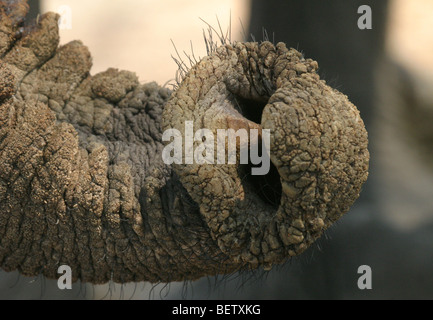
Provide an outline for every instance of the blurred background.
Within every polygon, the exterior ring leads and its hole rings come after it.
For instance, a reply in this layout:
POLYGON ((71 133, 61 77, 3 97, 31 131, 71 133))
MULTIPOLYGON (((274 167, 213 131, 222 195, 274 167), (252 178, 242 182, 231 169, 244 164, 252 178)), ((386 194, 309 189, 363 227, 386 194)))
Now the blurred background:
POLYGON ((102 286, 74 284, 72 290, 58 290, 56 282, 39 277, 27 278, 15 273, 0 272, 0 299, 204 299, 208 298, 225 299, 433 299, 433 2, 429 0, 406 1, 402 0, 335 0, 331 1, 311 0, 266 1, 258 0, 163 0, 125 0, 121 1, 95 0, 31 0, 31 17, 51 10, 62 14, 60 25, 61 45, 77 38, 88 46, 93 56, 92 74, 114 67, 134 71, 142 82, 154 81, 163 86, 174 82, 177 66, 170 56, 192 52, 198 58, 206 55, 202 31, 209 29, 204 21, 218 29, 218 22, 225 32, 230 27, 232 40, 251 40, 251 33, 258 42, 266 35, 272 42, 282 41, 318 61, 322 79, 348 96, 360 111, 369 133, 371 158, 369 178, 360 197, 351 210, 304 254, 269 272, 257 271, 252 273, 206 278, 193 282, 154 285, 147 283, 120 285, 112 283, 102 286), (360 265, 369 265, 372 271, 372 290, 360 290, 356 284, 360 275, 357 271, 360 265), (358 7, 368 4, 372 10, 372 29, 360 30, 357 24, 359 18, 358 7))

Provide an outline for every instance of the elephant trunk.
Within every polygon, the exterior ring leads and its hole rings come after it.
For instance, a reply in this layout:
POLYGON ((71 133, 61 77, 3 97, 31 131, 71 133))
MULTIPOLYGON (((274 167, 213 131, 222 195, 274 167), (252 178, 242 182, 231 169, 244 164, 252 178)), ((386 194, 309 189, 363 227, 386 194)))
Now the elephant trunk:
MULTIPOLYGON (((189 71, 167 103, 163 115, 163 129, 175 128, 181 131, 186 121, 190 121, 198 129, 206 128, 217 137, 221 129, 237 131, 242 128, 247 132, 259 127, 263 139, 265 130, 269 137, 268 148, 263 149, 262 160, 266 161, 266 149, 273 163, 262 173, 251 163, 244 165, 238 155, 236 163, 222 163, 218 157, 220 149, 208 163, 188 163, 184 157, 180 163, 172 165, 191 197, 197 202, 215 240, 222 251, 234 261, 253 269, 261 265, 268 268, 304 251, 330 226, 347 211, 359 195, 361 187, 367 178, 369 157, 367 133, 358 110, 344 95, 326 85, 317 75, 318 63, 310 59, 306 59, 294 49, 287 49, 283 43, 273 44, 267 41, 260 43, 226 43, 219 47, 213 45, 214 50, 189 71)), ((254 154, 253 146, 258 144, 265 145, 265 140, 258 141, 237 144, 240 155, 244 146, 249 146, 250 154, 254 154)), ((215 149, 225 144, 223 153, 230 153, 229 146, 216 138, 212 142, 215 149)), ((195 140, 197 149, 203 141, 195 140)))
POLYGON ((260 43, 208 43, 209 55, 192 67, 174 92, 153 83, 140 84, 134 73, 111 68, 92 77, 90 52, 79 40, 59 47, 58 15, 48 12, 35 22, 24 24, 27 7, 24 1, 0 1, 0 224, 0 267, 5 270, 18 270, 25 275, 56 278, 58 266, 69 264, 74 279, 93 283, 142 281, 165 282, 185 280, 263 266, 268 268, 304 251, 335 221, 348 210, 357 197, 367 177, 368 164, 367 135, 358 111, 345 96, 327 86, 316 74, 318 64, 282 44, 260 43), (174 129, 181 133, 172 141, 167 138, 174 129), (241 135, 234 139, 230 132, 241 135), (182 144, 179 152, 176 141, 182 144))
POLYGON ((1 20, 9 36, 0 45, 0 165, 0 265, 5 271, 19 270, 23 275, 32 276, 41 274, 56 279, 58 267, 63 264, 71 266, 73 279, 93 283, 141 281, 166 282, 197 278, 209 274, 231 272, 235 267, 219 249, 211 238, 194 202, 169 166, 163 163, 161 153, 163 147, 160 127, 162 108, 172 92, 153 83, 140 84, 134 73, 112 69, 90 76, 91 58, 86 46, 76 40, 58 48, 58 15, 51 13, 41 15, 39 22, 23 27, 26 6, 10 6, 1 1, 1 20))

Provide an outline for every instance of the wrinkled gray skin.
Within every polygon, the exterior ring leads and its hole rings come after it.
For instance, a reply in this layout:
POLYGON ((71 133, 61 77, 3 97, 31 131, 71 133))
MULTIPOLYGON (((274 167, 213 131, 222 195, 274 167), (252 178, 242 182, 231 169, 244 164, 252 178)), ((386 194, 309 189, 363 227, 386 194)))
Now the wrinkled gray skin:
POLYGON ((37 24, 20 29, 27 10, 25 3, 1 1, 0 6, 0 163, 0 267, 7 271, 16 270, 25 275, 44 275, 49 278, 57 278, 57 267, 62 264, 71 265, 73 279, 92 283, 144 281, 165 282, 196 279, 203 276, 230 273, 240 269, 269 268, 303 252, 333 223, 350 209, 367 177, 368 163, 367 134, 357 109, 344 95, 326 85, 316 73, 317 63, 280 43, 275 46, 268 42, 223 44, 219 49, 213 44, 208 56, 192 68, 174 93, 153 83, 140 85, 134 73, 112 69, 90 77, 91 58, 87 48, 77 40, 58 48, 57 15, 50 13, 41 16, 37 24), (198 128, 256 128, 271 129, 271 158, 274 170, 266 183, 275 187, 272 202, 262 191, 263 182, 246 176, 245 167, 238 165, 183 165, 169 166, 163 163, 161 134, 164 129, 181 128, 185 120, 195 121, 198 128), (240 113, 233 110, 240 104, 240 113))

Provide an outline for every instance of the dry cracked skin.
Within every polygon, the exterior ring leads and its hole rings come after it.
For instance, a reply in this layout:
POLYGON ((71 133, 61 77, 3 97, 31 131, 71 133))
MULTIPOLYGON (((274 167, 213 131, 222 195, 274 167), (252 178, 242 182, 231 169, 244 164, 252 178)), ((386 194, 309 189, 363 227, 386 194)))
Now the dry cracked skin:
POLYGON ((201 277, 263 267, 267 269, 303 252, 348 210, 357 198, 367 177, 369 160, 367 133, 358 111, 346 96, 329 87, 317 74, 318 64, 281 43, 257 42, 211 44, 209 55, 192 67, 173 92, 154 83, 141 84, 134 73, 112 69, 90 76, 91 57, 87 48, 78 40, 59 47, 58 14, 46 13, 34 22, 25 22, 27 7, 25 1, 0 1, 0 267, 7 271, 17 270, 24 275, 32 276, 42 274, 49 278, 58 278, 57 269, 62 263, 71 266, 73 279, 98 284, 113 281, 122 283, 134 281, 166 282, 197 279, 201 277), (257 128, 270 130, 270 148, 271 168, 268 174, 260 176, 249 175, 251 164, 164 164, 161 154, 166 142, 162 142, 162 131, 173 127, 183 133, 185 121, 193 121, 195 129, 257 128))

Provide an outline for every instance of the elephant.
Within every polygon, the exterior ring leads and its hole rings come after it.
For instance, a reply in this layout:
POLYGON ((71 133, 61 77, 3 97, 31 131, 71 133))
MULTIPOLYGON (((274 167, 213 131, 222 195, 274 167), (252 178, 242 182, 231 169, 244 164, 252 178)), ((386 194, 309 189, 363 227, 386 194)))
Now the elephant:
MULTIPOLYGON (((317 74, 319 63, 282 43, 263 42, 233 42, 222 32, 214 41, 212 28, 206 40, 208 56, 190 66, 179 60, 179 79, 174 91, 153 83, 141 84, 133 72, 112 69, 90 76, 91 56, 86 46, 77 40, 59 47, 58 14, 47 13, 32 21, 26 21, 27 1, 0 1, 0 10, 0 171, 0 267, 7 271, 17 270, 25 276, 43 275, 55 280, 59 265, 71 266, 73 281, 101 284, 111 281, 122 283, 145 281, 154 283, 195 280, 203 277, 261 268, 267 270, 305 252, 335 222, 348 211, 359 196, 368 176, 369 157, 367 132, 358 110, 345 95, 327 85, 317 74), (218 130, 244 130, 249 133, 258 132, 258 139, 236 144, 236 150, 262 148, 262 159, 270 157, 269 171, 263 175, 253 175, 257 163, 240 163, 238 153, 235 163, 189 163, 183 153, 177 161, 167 164, 163 156, 170 141, 163 140, 166 130, 184 131, 180 141, 187 141, 185 126, 186 122, 216 135, 218 130), (269 133, 269 143, 261 139, 269 133)), ((191 142, 194 148, 209 138, 203 136, 191 142)))

